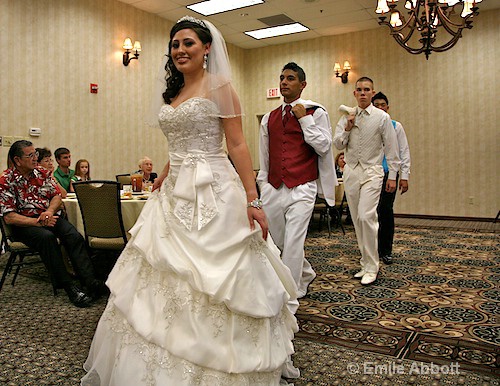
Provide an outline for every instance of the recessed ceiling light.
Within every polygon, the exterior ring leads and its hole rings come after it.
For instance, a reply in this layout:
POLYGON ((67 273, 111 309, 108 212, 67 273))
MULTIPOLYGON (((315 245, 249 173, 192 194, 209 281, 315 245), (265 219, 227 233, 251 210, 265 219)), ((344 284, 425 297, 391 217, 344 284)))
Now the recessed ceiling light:
POLYGON ((215 14, 232 10, 246 7, 264 3, 264 0, 207 0, 194 4, 186 6, 187 8, 192 10, 205 16, 207 16, 215 14))
POLYGON ((285 35, 307 31, 310 29, 299 23, 290 24, 272 27, 250 31, 247 31, 244 33, 256 39, 262 39, 272 37, 285 35))

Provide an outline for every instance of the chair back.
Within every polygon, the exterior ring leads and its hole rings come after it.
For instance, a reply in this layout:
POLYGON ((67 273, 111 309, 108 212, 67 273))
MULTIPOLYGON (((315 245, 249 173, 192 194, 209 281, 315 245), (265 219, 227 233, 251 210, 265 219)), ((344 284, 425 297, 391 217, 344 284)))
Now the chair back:
POLYGON ((2 239, 1 242, 1 247, 2 251, 6 252, 10 252, 13 250, 17 252, 20 251, 31 251, 31 249, 23 243, 15 240, 13 234, 11 226, 5 222, 4 217, 0 215, 0 226, 2 239))
POLYGON ((123 189, 123 185, 131 185, 131 175, 129 174, 119 174, 114 177, 116 177, 116 181, 120 184, 120 189, 123 189))
POLYGON ((340 208, 343 203, 342 201, 344 200, 344 204, 345 204, 344 193, 344 185, 345 184, 341 183, 335 187, 335 206, 340 208))
POLYGON ((91 238, 102 238, 106 239, 117 238, 122 238, 126 245, 127 238, 123 223, 120 199, 120 186, 119 182, 102 180, 100 181, 92 180, 94 181, 83 181, 72 183, 78 200, 84 225, 85 235, 88 244, 91 245, 91 238))
MULTIPOLYGON (((42 262, 40 259, 26 263, 23 259, 27 256, 31 256, 38 255, 38 252, 28 247, 27 245, 20 241, 16 241, 13 235, 11 226, 5 222, 3 216, 0 216, 0 228, 2 237, 1 244, 2 252, 6 252, 10 253, 4 268, 3 273, 0 279, 0 292, 2 288, 7 276, 11 272, 14 267, 17 267, 12 280, 12 286, 14 286, 17 277, 22 266, 25 265, 38 264, 42 262)), ((54 294, 56 294, 56 287, 53 285, 54 294)), ((52 283, 54 282, 51 277, 52 283)))
POLYGON ((11 232, 10 228, 11 227, 7 228, 8 226, 5 222, 3 216, 0 216, 1 239, 0 249, 0 253, 4 253, 9 252, 9 239, 11 232))
POLYGON ((2 250, 6 250, 8 248, 8 244, 11 239, 12 235, 11 227, 7 224, 6 224, 3 216, 0 216, 0 225, 1 233, 2 241, 1 239, 2 250))

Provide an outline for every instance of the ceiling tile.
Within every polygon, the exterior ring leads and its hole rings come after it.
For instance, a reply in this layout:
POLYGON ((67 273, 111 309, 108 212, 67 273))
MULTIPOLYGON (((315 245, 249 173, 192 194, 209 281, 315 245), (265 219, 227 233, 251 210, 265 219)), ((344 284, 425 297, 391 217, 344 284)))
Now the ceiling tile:
MULTIPOLYGON (((247 49, 304 40, 320 36, 327 36, 355 32, 379 27, 377 16, 374 11, 378 0, 265 0, 264 4, 253 6, 205 17, 184 7, 196 2, 196 0, 118 0, 145 11, 154 13, 174 23, 180 18, 186 15, 209 20, 220 30, 228 42, 234 41, 234 45, 247 49), (257 19, 274 16, 279 14, 283 14, 311 29, 311 31, 267 39, 258 40, 245 36, 243 32, 267 27, 257 19)), ((500 0, 485 0, 478 4, 480 11, 488 9, 500 8, 500 0)))

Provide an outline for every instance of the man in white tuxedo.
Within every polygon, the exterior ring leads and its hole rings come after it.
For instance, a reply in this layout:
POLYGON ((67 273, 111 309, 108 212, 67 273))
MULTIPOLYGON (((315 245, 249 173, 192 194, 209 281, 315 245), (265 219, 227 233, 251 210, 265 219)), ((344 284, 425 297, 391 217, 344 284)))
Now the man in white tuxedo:
POLYGON ((361 284, 366 285, 373 283, 377 278, 379 267, 378 242, 378 222, 377 211, 384 175, 382 161, 385 153, 389 169, 388 179, 385 188, 386 192, 394 192, 396 188, 396 177, 400 163, 396 137, 389 114, 373 106, 371 102, 375 93, 372 80, 367 77, 361 77, 356 83, 354 94, 357 101, 357 106, 353 114, 342 116, 336 127, 334 138, 334 144, 340 150, 345 149, 345 164, 343 176, 345 191, 361 254, 361 270, 354 276, 361 279, 361 284))
POLYGON ((305 296, 309 285, 316 275, 310 264, 304 256, 304 244, 317 193, 331 205, 335 204, 335 187, 337 183, 332 152, 332 130, 328 114, 324 107, 313 101, 301 99, 301 94, 307 83, 303 68, 292 62, 285 65, 280 76, 280 89, 284 103, 263 117, 260 128, 260 170, 257 178, 265 211, 268 218, 270 234, 282 253, 283 262, 289 267, 297 285, 299 298, 305 296))

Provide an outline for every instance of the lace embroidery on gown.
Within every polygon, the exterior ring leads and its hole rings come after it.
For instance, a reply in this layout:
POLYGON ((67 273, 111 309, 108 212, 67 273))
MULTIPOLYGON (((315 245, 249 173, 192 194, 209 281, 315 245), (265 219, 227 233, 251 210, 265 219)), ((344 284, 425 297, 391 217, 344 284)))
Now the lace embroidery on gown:
POLYGON ((160 113, 160 125, 169 142, 170 169, 160 191, 152 194, 131 232, 132 238, 118 260, 107 281, 111 294, 106 308, 99 322, 85 367, 88 373, 82 380, 82 385, 207 385, 279 385, 283 365, 293 351, 292 339, 297 327, 295 318, 286 305, 289 300, 296 297, 296 288, 289 271, 280 261, 279 251, 271 241, 263 241, 259 226, 252 232, 248 224, 245 193, 239 178, 223 150, 223 131, 216 105, 204 98, 193 98, 174 108, 165 104, 160 113))

